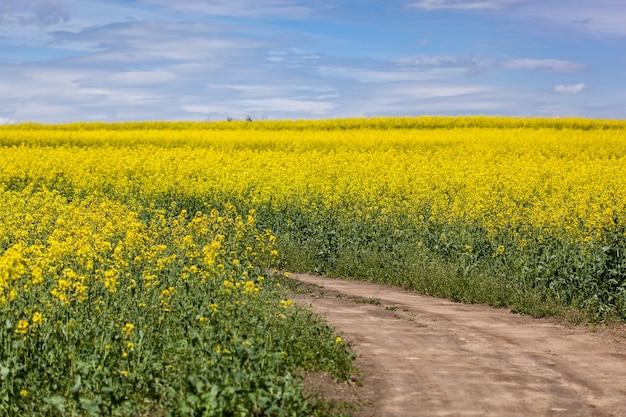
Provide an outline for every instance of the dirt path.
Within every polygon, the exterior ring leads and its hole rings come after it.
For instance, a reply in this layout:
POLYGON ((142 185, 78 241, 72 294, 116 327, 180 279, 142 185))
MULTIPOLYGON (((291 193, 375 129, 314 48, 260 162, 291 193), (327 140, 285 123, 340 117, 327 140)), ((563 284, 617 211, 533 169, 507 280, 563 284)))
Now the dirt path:
MULTIPOLYGON (((356 416, 495 416, 499 417, 544 416, 626 416, 626 333, 622 328, 611 331, 592 332, 583 326, 574 327, 558 324, 555 320, 535 319, 480 305, 466 305, 418 295, 400 289, 363 282, 329 279, 293 273, 291 278, 320 287, 297 291, 296 302, 308 304, 326 318, 351 345, 358 357, 357 366, 362 369, 362 387, 343 387, 344 394, 366 405, 355 412, 356 416)), ((333 389, 341 394, 342 389, 333 389)))

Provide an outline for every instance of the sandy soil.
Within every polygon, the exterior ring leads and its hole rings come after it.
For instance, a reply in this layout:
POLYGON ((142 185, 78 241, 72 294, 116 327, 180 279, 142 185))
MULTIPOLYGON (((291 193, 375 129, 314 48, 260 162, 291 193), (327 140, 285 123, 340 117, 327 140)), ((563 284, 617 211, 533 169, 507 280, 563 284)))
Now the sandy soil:
POLYGON ((325 317, 351 346, 358 358, 355 364, 361 369, 360 384, 333 384, 318 375, 307 378, 307 383, 329 398, 362 404, 351 412, 356 416, 496 416, 500 417, 543 416, 626 416, 626 331, 623 326, 595 329, 558 323, 555 319, 536 319, 513 314, 506 310, 480 305, 466 305, 418 295, 401 289, 357 281, 338 280, 293 273, 292 278, 302 283, 294 296, 297 302, 310 306, 325 317))

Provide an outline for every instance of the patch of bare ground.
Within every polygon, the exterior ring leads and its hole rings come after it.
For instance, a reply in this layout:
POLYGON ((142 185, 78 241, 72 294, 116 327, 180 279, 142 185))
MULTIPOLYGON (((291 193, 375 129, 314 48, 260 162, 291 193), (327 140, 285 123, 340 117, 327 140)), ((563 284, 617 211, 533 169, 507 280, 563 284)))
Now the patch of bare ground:
POLYGON ((325 317, 351 346, 357 356, 356 365, 362 371, 356 376, 357 384, 337 383, 322 374, 308 374, 304 381, 309 390, 319 392, 327 401, 354 404, 346 410, 356 417, 383 416, 515 416, 626 417, 626 330, 623 325, 595 327, 569 325, 554 319, 536 319, 481 305, 467 305, 419 295, 397 288, 378 285, 366 282, 331 279, 301 274, 291 274, 292 278, 303 284, 293 292, 295 301, 312 309, 325 317))

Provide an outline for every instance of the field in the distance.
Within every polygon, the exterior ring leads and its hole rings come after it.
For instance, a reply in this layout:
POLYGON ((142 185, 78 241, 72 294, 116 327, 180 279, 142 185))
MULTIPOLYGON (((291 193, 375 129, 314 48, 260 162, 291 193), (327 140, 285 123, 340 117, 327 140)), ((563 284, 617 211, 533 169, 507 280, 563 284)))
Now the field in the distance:
POLYGON ((422 117, 283 122, 145 123, 46 125, 26 124, 0 127, 0 336, 0 412, 53 415, 55 409, 67 415, 109 413, 128 415, 166 409, 178 416, 204 412, 244 414, 254 409, 272 416, 311 411, 292 376, 294 369, 325 369, 344 377, 349 371, 349 355, 331 331, 288 303, 277 279, 264 273, 269 266, 397 284, 430 294, 468 302, 485 302, 536 315, 577 311, 593 321, 626 317, 626 122, 578 119, 422 117))

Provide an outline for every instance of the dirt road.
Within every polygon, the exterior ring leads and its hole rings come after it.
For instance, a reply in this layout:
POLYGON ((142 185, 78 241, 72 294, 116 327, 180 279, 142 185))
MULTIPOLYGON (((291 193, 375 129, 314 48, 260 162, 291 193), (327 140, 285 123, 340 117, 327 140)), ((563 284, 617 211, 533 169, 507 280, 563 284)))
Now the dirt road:
POLYGON ((622 328, 594 332, 583 326, 568 326, 549 319, 535 319, 480 305, 466 305, 418 295, 404 290, 357 281, 337 280, 292 273, 291 278, 316 286, 297 291, 296 302, 307 304, 323 315, 351 345, 358 358, 356 364, 362 371, 362 387, 330 388, 336 393, 347 395, 365 405, 354 412, 355 416, 495 416, 499 417, 546 416, 626 416, 626 333, 622 328))

